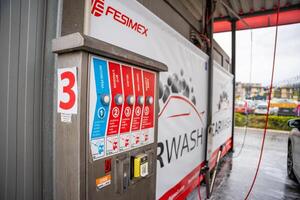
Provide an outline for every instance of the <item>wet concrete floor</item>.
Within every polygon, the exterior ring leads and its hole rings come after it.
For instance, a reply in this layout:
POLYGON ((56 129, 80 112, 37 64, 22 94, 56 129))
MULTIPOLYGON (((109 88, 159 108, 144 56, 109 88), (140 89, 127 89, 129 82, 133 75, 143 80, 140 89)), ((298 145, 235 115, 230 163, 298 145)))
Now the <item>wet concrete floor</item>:
MULTIPOLYGON (((262 138, 262 130, 248 130, 245 141, 244 147, 240 153, 240 150, 243 142, 244 134, 244 129, 238 128, 235 131, 235 150, 233 154, 226 157, 220 166, 220 170, 218 173, 214 190, 211 200, 244 200, 253 179, 257 165, 262 138)), ((249 200, 280 200, 284 199, 289 200, 300 199, 300 185, 287 178, 286 167, 288 133, 270 132, 270 130, 267 134, 263 159, 257 179, 251 194, 249 200)), ((199 199, 197 192, 195 190, 188 199, 199 199)), ((201 193, 202 199, 205 199, 205 190, 204 186, 201 186, 201 193)))

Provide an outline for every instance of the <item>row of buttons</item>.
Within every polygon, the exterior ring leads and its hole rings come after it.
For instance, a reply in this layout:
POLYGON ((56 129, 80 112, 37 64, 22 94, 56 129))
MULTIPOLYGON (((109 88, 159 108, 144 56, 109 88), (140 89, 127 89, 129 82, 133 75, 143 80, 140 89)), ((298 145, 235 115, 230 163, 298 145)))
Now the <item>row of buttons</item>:
MULTIPOLYGON (((123 104, 123 96, 121 94, 117 94, 114 99, 116 104, 119 105, 123 104)), ((110 103, 110 99, 109 95, 102 95, 101 100, 103 105, 108 105, 110 103)), ((133 105, 135 101, 134 96, 132 95, 128 95, 126 99, 128 104, 131 105, 133 105)), ((139 105, 143 105, 145 101, 144 96, 138 96, 137 98, 137 102, 139 105)), ((146 104, 148 105, 152 105, 154 101, 154 100, 152 96, 148 96, 147 98, 146 96, 146 104)))

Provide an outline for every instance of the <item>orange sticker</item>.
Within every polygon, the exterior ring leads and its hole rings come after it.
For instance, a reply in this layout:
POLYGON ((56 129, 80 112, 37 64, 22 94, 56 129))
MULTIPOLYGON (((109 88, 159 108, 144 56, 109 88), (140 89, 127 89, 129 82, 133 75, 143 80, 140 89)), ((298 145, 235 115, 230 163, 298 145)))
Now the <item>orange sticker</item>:
POLYGON ((96 179, 96 185, 98 189, 102 189, 102 188, 111 184, 111 174, 107 174, 109 175, 106 175, 102 177, 96 179))

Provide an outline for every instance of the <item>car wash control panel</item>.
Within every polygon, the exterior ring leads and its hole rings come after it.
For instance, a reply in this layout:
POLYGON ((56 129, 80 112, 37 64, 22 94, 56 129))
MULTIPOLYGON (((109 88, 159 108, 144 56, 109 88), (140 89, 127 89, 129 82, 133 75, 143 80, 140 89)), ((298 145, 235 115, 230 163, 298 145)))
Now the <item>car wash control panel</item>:
POLYGON ((105 197, 111 199, 126 199, 135 197, 140 197, 138 192, 136 192, 137 188, 143 188, 155 181, 153 173, 156 166, 155 122, 156 86, 157 72, 152 71, 112 60, 90 55, 89 68, 88 119, 89 141, 89 173, 88 177, 89 199, 96 199, 105 197))

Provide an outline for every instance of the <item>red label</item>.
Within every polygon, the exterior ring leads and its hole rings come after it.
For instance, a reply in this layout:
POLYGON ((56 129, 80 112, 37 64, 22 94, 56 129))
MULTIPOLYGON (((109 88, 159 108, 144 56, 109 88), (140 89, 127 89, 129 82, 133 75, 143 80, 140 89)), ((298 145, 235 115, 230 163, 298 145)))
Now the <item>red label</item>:
POLYGON ((129 98, 131 98, 135 99, 134 95, 133 84, 132 72, 132 68, 127 66, 122 66, 123 87, 124 89, 124 106, 122 114, 121 126, 120 133, 123 133, 130 132, 130 128, 133 110, 133 105, 128 104, 129 98))
POLYGON ((144 96, 143 93, 142 74, 141 70, 133 68, 134 84, 135 99, 135 103, 133 115, 132 129, 131 130, 133 131, 140 130, 141 124, 142 113, 143 109, 143 105, 138 104, 138 98, 144 96))
POLYGON ((123 97, 122 87, 120 66, 118 63, 110 62, 109 63, 110 82, 111 92, 111 106, 108 124, 107 136, 108 135, 118 134, 122 109, 122 104, 117 106, 116 99, 118 95, 123 97))
POLYGON ((147 71, 143 71, 144 86, 145 100, 145 104, 143 112, 142 123, 142 129, 145 129, 154 127, 154 113, 155 95, 155 83, 156 79, 155 78, 155 74, 147 71))
POLYGON ((70 99, 66 102, 61 101, 59 102, 59 106, 61 109, 68 110, 72 108, 75 104, 76 96, 75 91, 74 93, 73 88, 75 84, 75 76, 72 72, 68 71, 61 73, 61 80, 67 79, 69 81, 68 85, 64 86, 63 89, 63 93, 64 93, 68 94, 69 98, 70 99))

